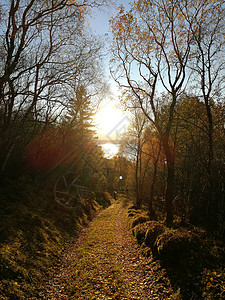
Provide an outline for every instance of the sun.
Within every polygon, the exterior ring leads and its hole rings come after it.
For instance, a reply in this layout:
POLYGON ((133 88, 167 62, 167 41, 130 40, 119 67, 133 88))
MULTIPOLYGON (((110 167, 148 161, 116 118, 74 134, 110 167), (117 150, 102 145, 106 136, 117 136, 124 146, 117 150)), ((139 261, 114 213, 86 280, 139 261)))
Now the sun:
POLYGON ((99 135, 103 135, 108 136, 111 134, 116 134, 116 130, 117 127, 124 118, 125 117, 123 112, 116 107, 115 104, 111 103, 112 102, 107 102, 101 106, 99 110, 94 117, 94 121, 96 130, 99 135))
POLYGON ((101 145, 106 157, 109 158, 113 157, 118 151, 120 142, 119 140, 121 135, 126 129, 128 121, 123 111, 116 107, 116 104, 111 101, 105 101, 100 107, 99 111, 96 114, 93 119, 94 123, 95 129, 97 133, 99 144, 101 145))

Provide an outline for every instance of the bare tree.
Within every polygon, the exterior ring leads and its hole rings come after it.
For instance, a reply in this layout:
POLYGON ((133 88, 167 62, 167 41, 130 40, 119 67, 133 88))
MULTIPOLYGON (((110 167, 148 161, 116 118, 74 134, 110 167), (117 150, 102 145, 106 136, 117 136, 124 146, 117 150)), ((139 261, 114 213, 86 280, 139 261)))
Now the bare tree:
POLYGON ((187 81, 186 76, 188 59, 190 50, 191 36, 188 29, 188 22, 182 17, 180 12, 179 1, 172 1, 161 0, 153 2, 141 1, 136 1, 129 12, 125 13, 122 7, 117 16, 112 21, 113 35, 113 57, 112 61, 117 67, 112 70, 112 75, 119 84, 127 90, 127 99, 132 99, 135 95, 136 102, 158 131, 167 162, 167 185, 165 193, 166 202, 167 220, 168 225, 172 225, 173 219, 174 180, 175 156, 174 158, 173 142, 170 135, 173 122, 175 106, 179 95, 187 81), (168 110, 167 118, 161 119, 160 114, 160 109, 166 102, 168 110), (156 90, 165 92, 164 96, 157 97, 156 90))
POLYGON ((144 135, 147 119, 140 109, 135 108, 132 110, 134 115, 132 120, 130 126, 129 130, 125 133, 123 138, 123 142, 120 149, 120 152, 124 152, 129 157, 131 157, 135 164, 135 192, 136 206, 140 208, 142 203, 143 176, 142 167, 142 150, 144 143, 144 135))
POLYGON ((1 160, 2 164, 1 171, 3 173, 11 153, 21 139, 21 127, 25 132, 28 127, 36 126, 34 121, 43 122, 48 122, 56 120, 67 106, 79 86, 84 85, 90 95, 97 95, 103 91, 103 81, 101 77, 100 65, 102 44, 95 38, 85 34, 84 19, 86 8, 101 5, 104 1, 81 1, 59 0, 55 1, 19 0, 11 0, 2 5, 3 14, 8 17, 1 20, 0 37, 1 60, 0 67, 0 124, 1 146, 1 160))

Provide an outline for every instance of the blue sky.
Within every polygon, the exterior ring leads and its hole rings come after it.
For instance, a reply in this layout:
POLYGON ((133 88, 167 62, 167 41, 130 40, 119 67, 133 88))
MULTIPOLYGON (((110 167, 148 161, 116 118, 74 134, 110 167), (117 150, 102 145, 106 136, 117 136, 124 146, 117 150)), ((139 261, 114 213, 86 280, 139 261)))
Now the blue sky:
POLYGON ((117 4, 115 8, 114 7, 102 10, 94 10, 91 20, 89 22, 91 26, 93 32, 97 34, 103 35, 108 32, 109 28, 109 21, 110 17, 115 15, 116 13, 116 7, 117 7, 122 4, 125 8, 129 8, 129 6, 130 0, 126 0, 122 1, 122 0, 113 1, 117 4))
MULTIPOLYGON (((129 9, 131 0, 114 0, 115 4, 115 6, 111 6, 110 8, 98 9, 94 9, 91 16, 87 21, 88 25, 93 33, 100 36, 100 37, 104 42, 105 40, 105 48, 106 52, 110 52, 109 45, 107 42, 106 34, 110 35, 110 31, 109 24, 110 17, 115 16, 117 13, 117 9, 121 4, 127 9, 129 9)), ((116 84, 111 78, 108 66, 109 64, 110 55, 107 55, 104 60, 105 69, 106 73, 106 76, 108 76, 114 90, 116 89, 116 84)))
MULTIPOLYGON (((124 112, 118 108, 118 97, 119 91, 117 85, 110 75, 109 67, 109 63, 110 55, 108 55, 104 58, 105 72, 111 87, 112 97, 104 99, 100 107, 99 111, 94 118, 97 126, 96 129, 98 133, 99 139, 108 140, 110 134, 111 143, 102 145, 104 152, 107 157, 111 157, 117 153, 119 145, 113 140, 117 138, 118 131, 120 133, 126 131, 129 121, 124 112), (121 128, 121 124, 123 125, 121 128)), ((121 1, 123 0, 118 0, 115 7, 113 7, 103 10, 96 9, 93 11, 92 18, 88 22, 91 30, 94 34, 99 35, 105 40, 106 51, 110 49, 105 38, 105 34, 109 34, 109 23, 110 17, 115 16, 117 12, 117 7, 122 4, 125 8, 129 9, 129 0, 121 1)))

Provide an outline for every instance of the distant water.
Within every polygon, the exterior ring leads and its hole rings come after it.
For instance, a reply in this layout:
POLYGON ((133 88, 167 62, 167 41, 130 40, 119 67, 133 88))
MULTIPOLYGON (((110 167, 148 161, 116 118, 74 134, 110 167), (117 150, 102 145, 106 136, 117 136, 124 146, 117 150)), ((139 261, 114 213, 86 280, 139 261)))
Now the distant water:
POLYGON ((115 144, 111 143, 112 144, 108 143, 110 144, 101 144, 101 146, 103 150, 105 153, 105 157, 110 158, 114 156, 118 153, 119 148, 119 144, 115 144))

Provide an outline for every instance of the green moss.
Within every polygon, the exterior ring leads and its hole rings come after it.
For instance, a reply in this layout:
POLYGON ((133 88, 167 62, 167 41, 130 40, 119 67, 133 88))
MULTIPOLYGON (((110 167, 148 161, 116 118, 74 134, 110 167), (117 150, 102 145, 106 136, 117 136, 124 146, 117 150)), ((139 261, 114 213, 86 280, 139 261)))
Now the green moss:
MULTIPOLYGON (((148 221, 137 225, 132 229, 133 234, 136 238, 141 247, 142 252, 145 256, 149 257, 151 266, 154 271, 154 261, 158 267, 161 265, 166 271, 174 288, 177 292, 173 294, 172 299, 224 299, 225 295, 225 247, 223 241, 217 241, 213 238, 205 231, 199 228, 195 228, 190 226, 184 228, 180 226, 173 228, 167 228, 162 222, 152 221, 148 221)), ((137 220, 141 217, 143 221, 144 212, 129 208, 127 215, 129 224, 134 224, 134 220, 137 220)))
POLYGON ((0 188, 0 278, 1 282, 0 287, 0 299, 25 299, 30 296, 34 296, 36 288, 45 277, 49 267, 54 262, 59 258, 61 253, 64 248, 64 244, 70 237, 75 235, 77 228, 91 219, 99 208, 97 202, 92 199, 83 202, 80 211, 69 212, 64 210, 55 203, 52 194, 32 184, 32 183, 23 181, 11 182, 0 188))

